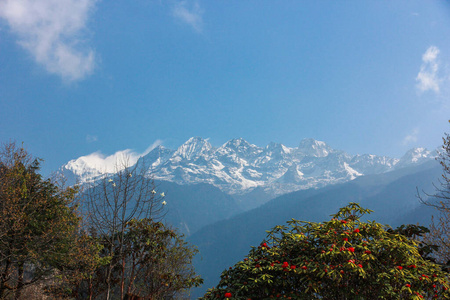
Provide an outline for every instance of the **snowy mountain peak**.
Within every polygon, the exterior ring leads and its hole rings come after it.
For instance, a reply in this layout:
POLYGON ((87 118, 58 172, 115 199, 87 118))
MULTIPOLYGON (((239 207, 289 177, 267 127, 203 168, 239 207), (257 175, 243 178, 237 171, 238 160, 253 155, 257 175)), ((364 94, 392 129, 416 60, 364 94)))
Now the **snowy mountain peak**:
POLYGON ((168 149, 161 145, 159 145, 156 147, 147 154, 145 156, 141 157, 140 162, 142 162, 144 166, 150 168, 148 169, 153 169, 161 164, 165 162, 172 156, 175 151, 170 149, 168 149))
POLYGON ((88 157, 84 156, 80 157, 80 158, 69 161, 64 167, 69 170, 73 172, 77 175, 79 175, 86 172, 87 169, 89 173, 96 174, 100 174, 105 171, 102 169, 102 165, 100 162, 97 164, 93 163, 86 159, 88 157))
POLYGON ((245 149, 254 148, 258 148, 258 147, 252 144, 248 143, 245 139, 241 138, 236 138, 238 139, 233 139, 229 141, 223 145, 224 148, 239 149, 245 149))
POLYGON ((270 156, 274 155, 278 157, 278 156, 282 156, 283 157, 291 154, 293 150, 294 149, 284 146, 283 144, 271 142, 264 148, 264 151, 270 156))
POLYGON ((396 168, 403 167, 413 164, 417 164, 423 162, 432 158, 436 157, 436 153, 430 151, 425 148, 413 148, 408 151, 405 154, 399 161, 396 166, 396 168))
POLYGON ((59 172, 61 172, 66 179, 68 183, 72 185, 76 183, 84 183, 99 177, 103 174, 111 173, 111 171, 106 169, 104 162, 99 159, 95 159, 97 155, 95 153, 90 155, 81 157, 77 159, 73 159, 66 164, 60 168, 59 172))
POLYGON ((236 155, 246 160, 249 159, 262 152, 262 149, 254 145, 249 143, 242 138, 236 138, 238 139, 233 139, 227 142, 218 149, 217 152, 220 155, 224 155, 228 156, 232 155, 236 155))
POLYGON ((251 145, 244 139, 242 138, 236 138, 231 140, 226 143, 229 146, 233 146, 238 147, 242 145, 243 147, 251 145))
POLYGON ((308 156, 323 157, 328 156, 332 151, 333 153, 333 149, 324 142, 315 140, 316 139, 308 138, 302 140, 299 145, 298 150, 302 153, 308 156))
POLYGON ((213 148, 210 143, 206 140, 200 137, 192 137, 178 148, 173 155, 190 160, 194 160, 200 156, 208 156, 212 152, 213 148))

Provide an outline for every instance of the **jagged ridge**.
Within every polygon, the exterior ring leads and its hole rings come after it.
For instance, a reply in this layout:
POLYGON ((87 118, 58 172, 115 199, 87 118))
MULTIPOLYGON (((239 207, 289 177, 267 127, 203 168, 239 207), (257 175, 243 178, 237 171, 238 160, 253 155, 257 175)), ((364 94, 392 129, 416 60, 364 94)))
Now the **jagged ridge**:
MULTIPOLYGON (((419 164, 433 158, 436 154, 422 148, 411 149, 400 159, 366 154, 362 155, 352 155, 340 150, 333 149, 324 142, 311 139, 305 139, 301 141, 298 147, 290 148, 278 143, 271 143, 263 148, 249 143, 241 138, 231 140, 216 149, 208 141, 199 137, 192 137, 176 150, 168 149, 162 146, 157 147, 139 160, 149 167, 147 174, 155 179, 171 181, 180 184, 206 183, 214 185, 229 194, 243 194, 249 192, 257 187, 262 187, 267 194, 278 195, 298 190, 312 188, 319 188, 327 185, 345 182, 356 178, 362 175, 377 174, 408 166, 414 164, 419 164)), ((61 168, 68 178, 75 178, 83 182, 94 179, 103 173, 100 168, 88 165, 82 157, 65 165, 61 168)))

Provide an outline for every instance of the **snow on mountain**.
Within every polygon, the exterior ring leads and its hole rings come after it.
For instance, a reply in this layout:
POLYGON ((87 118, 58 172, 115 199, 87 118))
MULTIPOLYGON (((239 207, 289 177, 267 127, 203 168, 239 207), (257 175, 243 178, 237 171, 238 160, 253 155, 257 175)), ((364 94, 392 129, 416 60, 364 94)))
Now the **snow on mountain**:
POLYGON ((67 180, 71 185, 75 183, 85 183, 94 180, 98 178, 103 174, 113 173, 113 169, 105 167, 105 164, 99 156, 95 153, 87 156, 83 156, 77 159, 73 159, 63 166, 62 166, 60 170, 67 180))
POLYGON ((412 164, 410 163, 417 164, 424 162, 430 158, 432 156, 437 156, 437 152, 435 151, 432 152, 424 148, 413 148, 406 152, 406 154, 400 159, 396 165, 396 168, 400 168, 412 164))
MULTIPOLYGON (((271 143, 263 148, 249 143, 241 138, 231 140, 216 149, 208 141, 199 137, 193 137, 175 150, 168 149, 161 146, 155 148, 147 154, 139 159, 148 170, 147 174, 155 179, 169 181, 181 184, 208 183, 217 187, 229 194, 244 194, 251 191, 257 187, 261 187, 267 193, 273 195, 280 195, 285 193, 308 188, 318 188, 331 184, 341 183, 352 180, 360 176, 365 175, 382 173, 414 164, 420 164, 436 156, 436 152, 431 152, 423 148, 416 148, 409 151, 400 159, 366 154, 362 155, 353 155, 332 148, 324 142, 311 139, 303 139, 297 148, 290 148, 278 143, 271 143)), ((66 164, 62 168, 69 179, 75 178, 82 182, 99 176, 104 173, 90 161, 82 157, 66 164)))
POLYGON ((192 137, 177 149, 173 155, 173 159, 177 161, 186 160, 194 160, 200 157, 204 157, 207 158, 212 151, 212 146, 205 140, 199 137, 192 137))
POLYGON ((307 138, 309 139, 303 139, 300 143, 299 147, 297 149, 298 152, 307 156, 320 157, 325 157, 329 154, 334 151, 331 147, 329 147, 326 143, 321 141, 317 141, 311 138, 307 138))
POLYGON ((141 158, 139 163, 143 163, 142 164, 150 169, 156 168, 158 166, 162 163, 166 162, 174 153, 176 151, 169 149, 168 149, 160 145, 156 147, 146 155, 142 157, 141 158))

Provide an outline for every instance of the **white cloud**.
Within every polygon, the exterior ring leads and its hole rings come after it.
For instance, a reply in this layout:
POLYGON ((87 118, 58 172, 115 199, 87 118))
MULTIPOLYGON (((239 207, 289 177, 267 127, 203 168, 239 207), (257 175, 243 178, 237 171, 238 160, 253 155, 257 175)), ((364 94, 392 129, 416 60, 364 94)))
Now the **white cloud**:
POLYGON ((86 137, 86 141, 89 143, 90 143, 98 141, 98 137, 94 135, 89 135, 89 133, 86 137))
POLYGON ((77 161, 82 161, 85 167, 95 169, 101 172, 111 173, 116 172, 123 169, 128 166, 134 165, 139 158, 147 154, 157 146, 162 144, 162 140, 157 140, 149 146, 143 153, 139 153, 129 149, 118 151, 111 155, 107 156, 98 151, 82 157, 78 158, 77 161))
POLYGON ((417 87, 420 92, 424 92, 430 90, 436 93, 440 93, 440 84, 442 81, 438 75, 439 66, 438 57, 440 50, 434 46, 430 46, 422 56, 422 63, 420 71, 416 78, 417 83, 417 87))
POLYGON ((420 129, 416 128, 402 140, 402 144, 405 146, 406 146, 412 143, 416 143, 418 140, 419 130, 420 129))
POLYGON ((93 50, 82 45, 82 38, 89 14, 93 10, 96 0, 1 0, 0 5, 0 17, 6 20, 12 32, 18 36, 18 43, 31 54, 37 63, 45 67, 48 72, 56 74, 70 81, 82 79, 93 71, 95 54, 93 50))
POLYGON ((189 7, 187 1, 182 1, 177 3, 173 6, 172 13, 174 17, 189 25, 198 32, 201 32, 203 28, 203 18, 202 20, 203 11, 197 1, 193 3, 189 7))

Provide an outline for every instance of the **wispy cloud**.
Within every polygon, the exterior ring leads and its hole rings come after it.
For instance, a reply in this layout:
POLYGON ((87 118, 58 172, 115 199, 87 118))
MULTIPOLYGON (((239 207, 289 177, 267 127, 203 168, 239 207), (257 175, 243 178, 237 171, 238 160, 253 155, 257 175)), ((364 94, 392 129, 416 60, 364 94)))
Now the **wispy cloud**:
POLYGON ((130 149, 122 150, 108 156, 98 151, 82 157, 78 158, 78 160, 82 161, 85 166, 98 170, 102 172, 112 173, 120 170, 125 168, 126 166, 130 166, 135 164, 139 158, 147 154, 157 146, 162 144, 162 140, 157 140, 153 143, 142 153, 136 152, 130 149))
POLYGON ((86 137, 86 141, 89 143, 90 143, 98 141, 98 137, 97 136, 88 134, 86 137))
POLYGON ((190 3, 187 1, 182 1, 175 4, 172 9, 172 13, 174 17, 189 25, 198 32, 201 32, 203 29, 203 21, 202 14, 203 16, 203 11, 197 1, 190 3))
POLYGON ((6 20, 12 32, 18 36, 18 43, 31 54, 37 63, 45 67, 48 72, 58 75, 69 81, 79 80, 93 72, 95 56, 93 50, 83 44, 83 35, 90 12, 93 10, 96 0, 1 0, 0 5, 0 17, 6 20))
POLYGON ((406 146, 412 144, 412 143, 416 143, 418 141, 419 129, 417 128, 415 128, 411 133, 404 137, 404 139, 402 141, 402 145, 406 146))
POLYGON ((422 56, 422 64, 419 72, 416 78, 417 84, 417 88, 420 92, 424 92, 430 90, 436 93, 440 93, 440 86, 441 80, 438 75, 439 67, 438 56, 440 52, 438 48, 434 46, 430 46, 422 56))

